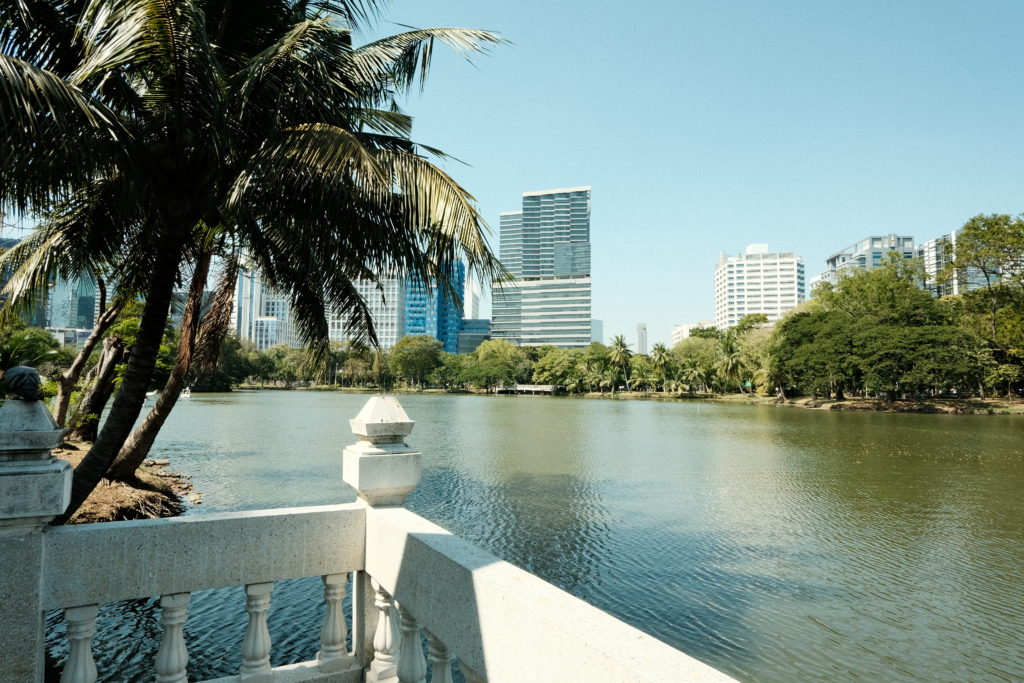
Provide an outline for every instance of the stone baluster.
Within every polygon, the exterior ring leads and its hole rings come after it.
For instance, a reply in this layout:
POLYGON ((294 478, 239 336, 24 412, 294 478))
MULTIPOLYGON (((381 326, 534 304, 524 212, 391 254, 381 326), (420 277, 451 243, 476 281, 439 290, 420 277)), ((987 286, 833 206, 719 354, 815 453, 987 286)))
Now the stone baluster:
POLYGON ((61 676, 61 683, 94 683, 98 676, 91 645, 92 639, 96 632, 96 620, 98 613, 98 604, 69 608, 65 610, 65 620, 67 627, 67 638, 70 644, 70 651, 61 676))
POLYGON ((395 616, 395 607, 392 597, 382 586, 373 581, 376 592, 375 605, 379 612, 376 630, 373 638, 374 656, 365 679, 368 683, 399 683, 397 664, 400 641, 395 616))
POLYGON ((183 626, 186 620, 190 593, 178 593, 161 596, 161 620, 163 627, 163 634, 155 665, 157 683, 187 683, 187 666, 189 658, 183 632, 183 626))
POLYGON ((346 644, 347 630, 342 606, 342 602, 345 596, 346 574, 332 574, 322 576, 324 587, 324 598, 326 605, 326 612, 324 622, 321 629, 321 647, 316 658, 320 670, 326 672, 335 672, 346 666, 347 649, 346 644))
POLYGON ((453 683, 452 672, 452 665, 454 658, 450 653, 447 647, 429 631, 425 631, 428 644, 428 658, 430 662, 431 676, 431 683, 453 683))
POLYGON ((424 657, 420 634, 420 628, 416 619, 403 607, 399 603, 400 629, 402 635, 398 667, 398 675, 401 683, 426 683, 426 662, 424 657))
POLYGON ((242 646, 242 664, 239 671, 239 680, 254 683, 269 683, 272 679, 270 660, 271 640, 267 624, 267 614, 270 604, 270 597, 273 587, 273 583, 246 584, 246 611, 248 615, 248 623, 242 646))
POLYGON ((0 573, 0 679, 7 681, 42 681, 44 677, 44 623, 42 579, 45 573, 44 528, 47 523, 65 510, 70 500, 71 470, 69 463, 52 456, 51 449, 60 444, 63 431, 57 427, 43 402, 8 399, 0 408, 0 573))

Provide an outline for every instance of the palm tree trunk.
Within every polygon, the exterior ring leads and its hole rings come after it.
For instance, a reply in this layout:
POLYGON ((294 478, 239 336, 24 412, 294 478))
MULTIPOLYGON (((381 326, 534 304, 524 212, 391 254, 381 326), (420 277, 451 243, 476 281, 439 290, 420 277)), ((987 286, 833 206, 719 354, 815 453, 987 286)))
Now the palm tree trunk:
POLYGON ((191 222, 186 222, 153 246, 161 256, 155 262, 136 340, 132 348, 122 381, 104 425, 93 446, 73 472, 70 504, 63 514, 53 520, 50 524, 63 524, 76 512, 106 473, 132 429, 144 402, 163 336, 171 302, 181 253, 191 222))
POLYGON ((54 410, 54 418, 59 428, 65 426, 71 396, 93 351, 100 340, 116 319, 121 307, 112 306, 101 313, 93 329, 79 353, 68 370, 58 378, 58 392, 56 396, 54 410))
POLYGON ((154 406, 121 447, 117 457, 109 469, 108 476, 113 479, 124 481, 133 479, 138 468, 148 456, 157 435, 176 404, 191 366, 200 320, 203 293, 205 289, 211 256, 209 250, 203 250, 192 276, 188 297, 182 317, 181 330, 175 362, 154 406))
POLYGON ((124 361, 125 345, 119 337, 109 337, 103 341, 103 350, 95 367, 95 378, 92 385, 83 397, 78 407, 78 413, 81 417, 70 435, 70 439, 92 443, 96 440, 101 413, 114 391, 117 365, 124 361))

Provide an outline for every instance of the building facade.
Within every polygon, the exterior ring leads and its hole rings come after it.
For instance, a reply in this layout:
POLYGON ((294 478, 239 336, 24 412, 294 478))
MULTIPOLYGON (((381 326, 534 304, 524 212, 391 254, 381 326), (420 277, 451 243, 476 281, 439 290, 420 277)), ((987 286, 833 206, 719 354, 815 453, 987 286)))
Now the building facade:
POLYGON ((841 275, 857 270, 870 270, 881 265, 889 253, 895 252, 907 259, 915 257, 914 237, 890 234, 869 236, 833 254, 826 259, 826 269, 820 274, 811 279, 811 290, 821 282, 835 284, 841 275))
POLYGON ((524 345, 551 345, 564 348, 586 347, 592 339, 591 314, 590 187, 577 187, 524 193, 521 212, 503 212, 500 217, 499 257, 513 280, 493 282, 491 336, 524 345))
MULTIPOLYGON (((407 284, 403 278, 383 278, 378 281, 357 279, 352 282, 367 304, 380 347, 386 350, 391 348, 407 333, 405 324, 407 284)), ((349 331, 350 317, 330 309, 327 318, 330 341, 344 341, 361 336, 349 331)))
POLYGON ((438 287, 433 287, 428 291, 417 277, 406 279, 404 325, 405 335, 429 335, 441 341, 446 352, 455 353, 458 347, 458 336, 463 318, 461 305, 465 295, 465 281, 466 271, 464 263, 460 261, 454 265, 451 278, 454 293, 458 299, 453 298, 453 293, 438 287))
POLYGON ((490 338, 490 319, 464 319, 462 322, 462 328, 458 335, 458 342, 457 353, 463 354, 473 352, 484 341, 490 338))
POLYGON ((234 330, 239 339, 251 341, 259 351, 282 344, 295 348, 300 346, 291 318, 289 304, 285 296, 267 284, 257 270, 240 270, 236 284, 233 306, 234 330))
POLYGON ((647 345, 647 327, 646 323, 638 323, 636 330, 637 342, 636 353, 643 355, 648 354, 647 345))
POLYGON ((721 329, 736 325, 745 315, 765 314, 770 322, 776 321, 786 312, 794 308, 805 300, 804 264, 803 259, 793 252, 770 252, 766 244, 752 244, 747 247, 744 253, 734 256, 720 255, 714 276, 715 325, 721 329))
POLYGON ((685 339, 690 337, 694 330, 703 328, 706 329, 715 326, 711 321, 701 321, 695 324, 679 324, 674 326, 671 331, 671 342, 673 346, 685 339))
POLYGON ((956 295, 986 286, 985 276, 975 268, 953 269, 952 264, 955 255, 958 231, 954 231, 918 245, 916 249, 916 255, 922 262, 925 273, 924 288, 937 297, 956 295))

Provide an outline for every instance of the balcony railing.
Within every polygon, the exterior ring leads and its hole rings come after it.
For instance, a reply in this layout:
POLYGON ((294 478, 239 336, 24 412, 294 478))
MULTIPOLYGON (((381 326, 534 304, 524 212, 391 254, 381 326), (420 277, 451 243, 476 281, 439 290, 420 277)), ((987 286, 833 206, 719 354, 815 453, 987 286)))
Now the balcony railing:
POLYGON ((160 596, 162 638, 152 666, 157 683, 187 682, 189 654, 183 631, 192 591, 242 585, 248 622, 239 650, 239 674, 217 681, 276 682, 451 682, 454 661, 467 681, 728 681, 727 676, 400 507, 419 482, 422 456, 404 443, 414 425, 394 398, 373 397, 351 423, 360 440, 343 451, 343 480, 359 492, 358 503, 218 514, 167 519, 51 527, 44 525, 66 506, 70 483, 70 466, 49 454, 62 436, 42 404, 8 400, 0 412, 0 681, 43 681, 44 612, 63 608, 70 651, 61 678, 63 683, 121 680, 118 671, 97 671, 92 652, 99 604, 160 596), (325 616, 319 632, 320 648, 315 660, 271 668, 267 615, 277 580, 322 576, 325 616), (341 601, 352 595, 351 624, 346 620, 341 601))

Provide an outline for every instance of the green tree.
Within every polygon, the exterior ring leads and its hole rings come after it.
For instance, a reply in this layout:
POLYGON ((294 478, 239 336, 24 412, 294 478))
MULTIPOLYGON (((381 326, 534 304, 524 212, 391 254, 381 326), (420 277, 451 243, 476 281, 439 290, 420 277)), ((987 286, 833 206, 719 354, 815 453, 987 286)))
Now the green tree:
POLYGON ((143 293, 145 301, 140 326, 117 394, 98 439, 74 473, 70 516, 104 475, 134 426, 153 374, 175 284, 210 243, 243 247, 270 283, 288 295, 300 333, 321 356, 327 347, 326 309, 331 306, 348 316, 352 330, 374 336, 369 310, 351 280, 409 272, 445 282, 458 256, 485 273, 499 270, 484 241, 481 220, 468 193, 426 158, 431 152, 410 142, 411 119, 398 110, 395 99, 425 74, 435 40, 469 53, 500 40, 491 33, 459 29, 418 29, 355 48, 350 32, 357 10, 377 2, 302 2, 281 13, 278 3, 260 0, 244 3, 189 0, 174 3, 38 0, 30 13, 25 2, 0 6, 4 37, 0 66, 0 123, 5 151, 0 168, 0 202, 5 209, 46 215, 38 233, 5 256, 21 282, 40 282, 52 273, 52 264, 79 269, 116 257, 120 286, 143 293), (315 287, 307 275, 316 269, 315 287))
POLYGON ((390 352, 388 360, 390 371, 397 377, 404 380, 410 385, 422 388, 425 384, 428 374, 441 365, 442 361, 443 346, 441 342, 429 335, 419 335, 400 338, 390 352))
POLYGON ((618 373, 613 384, 612 390, 615 390, 620 380, 625 383, 627 390, 630 390, 630 377, 629 373, 630 367, 630 360, 632 353, 623 335, 618 335, 613 338, 611 345, 608 348, 608 358, 612 366, 618 373))

